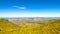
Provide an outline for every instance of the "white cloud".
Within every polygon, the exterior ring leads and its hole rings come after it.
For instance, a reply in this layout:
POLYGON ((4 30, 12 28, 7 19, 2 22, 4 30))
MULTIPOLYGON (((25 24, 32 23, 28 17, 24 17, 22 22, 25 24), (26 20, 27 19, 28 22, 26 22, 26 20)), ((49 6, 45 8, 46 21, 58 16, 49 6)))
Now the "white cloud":
POLYGON ((20 9, 27 9, 25 7, 13 6, 14 7, 20 9))

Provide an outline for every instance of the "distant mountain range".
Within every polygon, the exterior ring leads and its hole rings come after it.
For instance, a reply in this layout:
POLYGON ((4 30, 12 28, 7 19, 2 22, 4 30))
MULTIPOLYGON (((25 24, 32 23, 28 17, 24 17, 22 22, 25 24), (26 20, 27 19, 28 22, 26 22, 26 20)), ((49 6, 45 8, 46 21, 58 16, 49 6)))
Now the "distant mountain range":
POLYGON ((60 19, 60 17, 14 17, 8 18, 8 17, 4 19, 9 20, 16 20, 14 21, 19 20, 44 20, 55 19, 60 19))
POLYGON ((16 17, 8 18, 8 17, 4 19, 11 21, 12 23, 19 24, 24 22, 27 23, 25 22, 32 21, 30 22, 35 21, 35 22, 38 21, 43 22, 44 20, 55 19, 60 19, 60 17, 16 17))

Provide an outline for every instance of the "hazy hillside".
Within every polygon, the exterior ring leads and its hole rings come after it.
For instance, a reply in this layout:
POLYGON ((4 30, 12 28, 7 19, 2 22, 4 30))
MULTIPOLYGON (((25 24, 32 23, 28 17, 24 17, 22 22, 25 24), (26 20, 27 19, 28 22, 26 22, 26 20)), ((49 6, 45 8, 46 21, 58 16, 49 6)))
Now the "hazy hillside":
POLYGON ((50 19, 50 20, 45 20, 45 21, 43 21, 43 23, 39 23, 40 21, 26 21, 25 23, 20 24, 21 26, 18 26, 19 25, 13 24, 12 22, 9 21, 2 18, 0 18, 0 34, 60 34, 60 19, 50 19), (38 24, 37 26, 36 24, 38 24), (37 23, 38 22, 38 23, 37 23), (24 26, 24 27, 23 27, 24 26))
POLYGON ((23 18, 8 18, 8 20, 15 24, 19 25, 20 26, 26 23, 29 24, 40 25, 38 24, 45 23, 49 23, 51 21, 60 19, 59 17, 53 17, 55 18, 51 17, 25 17, 27 18, 21 17, 23 18))

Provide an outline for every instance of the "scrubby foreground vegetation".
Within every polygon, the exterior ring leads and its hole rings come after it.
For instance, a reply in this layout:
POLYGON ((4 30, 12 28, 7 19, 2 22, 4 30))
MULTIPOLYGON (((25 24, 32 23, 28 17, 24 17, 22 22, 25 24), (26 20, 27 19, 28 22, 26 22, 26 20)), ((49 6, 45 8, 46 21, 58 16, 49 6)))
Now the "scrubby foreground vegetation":
MULTIPOLYGON (((0 34, 60 34, 60 19, 56 19, 52 20, 54 19, 42 21, 45 23, 38 23, 39 25, 30 26, 28 25, 25 27, 19 26, 15 24, 14 24, 11 22, 2 18, 0 18, 0 34)), ((40 22, 39 20, 38 22, 40 22)), ((32 21, 32 23, 33 23, 33 22, 32 21)), ((26 23, 25 22, 25 24, 26 24, 26 23)))

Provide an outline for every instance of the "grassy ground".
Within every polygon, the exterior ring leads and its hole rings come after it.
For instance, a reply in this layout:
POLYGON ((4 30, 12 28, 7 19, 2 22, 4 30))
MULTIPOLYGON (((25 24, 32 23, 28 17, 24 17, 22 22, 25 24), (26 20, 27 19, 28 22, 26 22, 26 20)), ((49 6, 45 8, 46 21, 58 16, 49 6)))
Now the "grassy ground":
MULTIPOLYGON (((38 25, 34 26, 30 26, 24 27, 16 25, 12 23, 7 20, 3 19, 0 19, 0 34, 60 34, 60 20, 59 19, 57 20, 51 20, 47 22, 49 23, 45 23, 38 25)), ((45 20, 44 22, 46 22, 45 20)))

